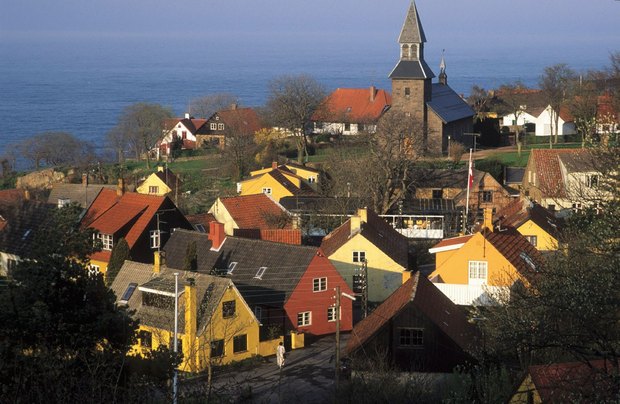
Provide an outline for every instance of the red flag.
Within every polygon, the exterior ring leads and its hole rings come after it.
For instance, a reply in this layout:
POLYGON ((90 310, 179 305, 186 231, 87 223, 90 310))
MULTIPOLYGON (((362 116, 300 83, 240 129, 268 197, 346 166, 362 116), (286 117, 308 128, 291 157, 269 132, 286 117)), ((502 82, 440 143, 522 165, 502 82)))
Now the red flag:
POLYGON ((473 174, 473 169, 472 165, 471 154, 470 155, 469 165, 468 178, 468 190, 472 188, 473 184, 473 179, 474 181, 473 174))

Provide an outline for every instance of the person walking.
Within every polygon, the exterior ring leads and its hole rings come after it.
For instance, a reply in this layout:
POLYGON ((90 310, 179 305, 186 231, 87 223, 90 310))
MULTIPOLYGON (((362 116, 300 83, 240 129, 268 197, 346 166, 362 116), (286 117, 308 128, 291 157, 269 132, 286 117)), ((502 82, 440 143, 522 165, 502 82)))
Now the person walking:
POLYGON ((277 364, 281 370, 282 366, 283 368, 284 363, 285 347, 284 349, 283 342, 280 342, 276 349, 276 356, 277 364))

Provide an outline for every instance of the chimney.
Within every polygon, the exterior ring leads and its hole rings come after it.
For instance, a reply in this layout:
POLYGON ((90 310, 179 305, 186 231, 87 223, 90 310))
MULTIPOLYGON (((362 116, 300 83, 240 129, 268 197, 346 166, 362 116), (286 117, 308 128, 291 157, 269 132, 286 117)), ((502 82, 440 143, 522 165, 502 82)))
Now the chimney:
POLYGON ((349 219, 350 221, 350 235, 352 236, 360 232, 361 230, 361 220, 360 216, 354 215, 349 219))
POLYGON ((370 86, 370 101, 373 102, 374 102, 376 93, 376 89, 375 86, 370 86))
POLYGON ((238 104, 237 103, 233 103, 230 105, 230 109, 233 110, 237 110, 238 106, 238 104))
POLYGON ((184 114, 185 118, 186 119, 191 119, 190 113, 188 112, 184 114))
POLYGON ((359 216, 360 217, 361 223, 366 223, 368 220, 367 212, 367 208, 359 208, 357 211, 357 216, 359 216))
POLYGON ((275 161, 273 161, 272 164, 272 169, 277 169, 278 167, 278 163, 275 161))
POLYGON ((160 273, 161 269, 161 252, 159 251, 155 251, 154 254, 154 260, 153 269, 153 273, 158 274, 160 273))
POLYGON ((82 176, 82 185, 85 187, 89 186, 88 185, 88 175, 87 173, 83 173, 82 176))
POLYGON ((492 208, 485 208, 484 211, 482 230, 485 228, 489 229, 491 232, 493 229, 493 222, 492 224, 493 219, 492 208))
POLYGON ((214 221, 209 222, 209 232, 208 239, 211 240, 212 244, 211 250, 215 250, 215 251, 219 250, 224 241, 226 237, 224 229, 224 224, 214 221))
POLYGON ((158 172, 162 172, 164 171, 164 167, 162 166, 158 166, 157 169, 158 172))
POLYGON ((125 191, 125 186, 123 177, 118 179, 117 192, 117 196, 122 197, 125 191))

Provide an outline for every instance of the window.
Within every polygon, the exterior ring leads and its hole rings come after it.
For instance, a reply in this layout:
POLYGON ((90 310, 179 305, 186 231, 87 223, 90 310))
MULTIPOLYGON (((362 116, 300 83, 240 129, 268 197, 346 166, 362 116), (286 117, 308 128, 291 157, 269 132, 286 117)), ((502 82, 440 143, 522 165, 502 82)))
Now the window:
POLYGON ((262 320, 262 307, 258 306, 255 306, 254 309, 254 313, 258 321, 261 322, 262 320))
POLYGON ((493 196, 492 191, 482 191, 481 195, 482 201, 483 202, 492 202, 493 200, 493 196))
POLYGON ((403 347, 423 347, 424 343, 424 328, 399 328, 399 345, 403 347))
POLYGON ((432 198, 435 199, 442 199, 443 197, 443 190, 441 189, 433 189, 432 192, 432 198))
POLYGON ((159 192, 159 187, 157 186, 149 186, 148 193, 151 194, 158 194, 159 192))
POLYGON ((151 230, 150 233, 150 244, 151 248, 155 249, 160 247, 161 243, 161 237, 160 239, 161 234, 159 230, 151 230))
POLYGON ((247 334, 243 334, 245 335, 235 336, 233 339, 233 352, 236 353, 243 352, 247 351, 247 334))
POLYGON ((262 190, 263 193, 269 195, 273 194, 272 193, 272 188, 268 187, 263 187, 262 190))
POLYGON ((58 208, 62 208, 62 207, 67 205, 70 204, 71 200, 68 198, 59 198, 58 201, 58 208))
POLYGON ((236 301, 232 300, 233 301, 229 301, 223 302, 222 307, 222 313, 224 318, 229 318, 234 316, 235 315, 236 307, 236 301))
POLYGON ((210 130, 217 130, 217 123, 210 123, 210 130))
POLYGON ((410 57, 412 58, 416 58, 418 57, 417 52, 418 49, 416 44, 412 44, 410 47, 410 57))
MULTIPOLYGON (((336 311, 335 307, 328 307, 327 314, 327 318, 328 322, 335 322, 336 320, 336 314, 335 316, 336 311)), ((341 311, 340 309, 339 317, 341 318, 341 311)))
POLYGON ((533 235, 526 235, 525 237, 535 248, 537 245, 537 236, 533 235))
POLYGON ((349 123, 345 123, 344 126, 344 130, 345 132, 349 132, 351 129, 351 124, 349 123))
POLYGON ((318 292, 325 291, 327 288, 327 280, 326 276, 321 278, 314 278, 313 281, 313 292, 318 292))
POLYGON ((100 273, 100 268, 98 265, 90 264, 88 269, 89 273, 89 275, 94 276, 95 276, 100 273))
POLYGON ((127 303, 133 294, 138 285, 136 284, 138 283, 130 283, 119 301, 119 303, 127 303))
POLYGON ((7 273, 10 274, 15 268, 17 264, 17 261, 13 259, 9 258, 8 260, 7 258, 7 273))
POLYGON ((548 204, 547 209, 551 211, 555 211, 555 204, 548 204))
POLYGON ((410 58, 409 57, 409 48, 407 44, 403 44, 401 50, 401 58, 406 59, 410 58))
POLYGON ((151 348, 152 346, 152 333, 148 331, 142 330, 141 329, 138 333, 139 345, 142 347, 147 348, 151 348))
POLYGON ((197 223, 199 224, 195 224, 194 227, 197 231, 202 233, 206 233, 206 230, 203 224, 197 223))
POLYGON ((187 137, 187 133, 186 131, 182 131, 182 139, 184 139, 184 141, 187 137))
POLYGON ((532 268, 530 269, 536 270, 536 266, 534 262, 528 254, 524 252, 521 252, 520 254, 520 258, 521 258, 532 268))
POLYGON ((232 274, 237 264, 237 262, 231 262, 228 267, 227 270, 227 274, 232 274))
POLYGON ((217 126, 218 126, 218 130, 224 130, 224 124, 222 123, 218 123, 217 126))
POLYGON ((310 176, 309 178, 308 176, 308 181, 310 184, 315 183, 316 183, 316 177, 312 176, 310 176))
POLYGON ((581 203, 577 202, 572 204, 572 210, 576 213, 580 211, 582 207, 581 203))
POLYGON ((101 241, 102 245, 102 250, 111 251, 113 247, 113 236, 109 234, 103 234, 99 233, 98 235, 97 233, 97 239, 101 241))
POLYGON ((586 186, 589 188, 594 188, 598 186, 599 178, 599 176, 597 175, 587 175, 586 178, 586 186))
POLYGON ((254 278, 257 279, 262 279, 262 277, 264 274, 267 268, 268 267, 260 267, 257 272, 254 278))
POLYGON ((311 325, 311 311, 306 311, 308 312, 304 312, 298 313, 298 316, 297 321, 298 321, 297 325, 301 327, 302 326, 307 326, 311 325))
POLYGON ((216 340, 211 342, 211 357, 222 357, 224 354, 224 340, 216 340))
POLYGON ((488 263, 485 261, 469 261, 469 284, 481 285, 487 283, 487 275, 488 263))
POLYGON ((405 96, 408 97, 410 96, 411 92, 409 87, 405 87, 404 92, 405 96))
POLYGON ((366 260, 365 251, 353 251, 353 255, 352 259, 354 263, 367 261, 366 260))

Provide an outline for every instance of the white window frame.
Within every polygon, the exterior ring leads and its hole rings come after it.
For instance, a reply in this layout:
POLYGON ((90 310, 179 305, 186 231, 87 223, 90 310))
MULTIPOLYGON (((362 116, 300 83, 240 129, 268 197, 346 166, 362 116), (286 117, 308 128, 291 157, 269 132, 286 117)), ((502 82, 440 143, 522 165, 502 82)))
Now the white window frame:
POLYGON ((360 263, 365 261, 366 259, 366 252, 364 251, 353 251, 352 254, 352 262, 356 263, 360 263))
POLYGON ((468 283, 471 285, 486 285, 488 277, 488 261, 474 261, 470 260, 468 263, 468 283))
POLYGON ((228 267, 227 269, 227 273, 228 275, 232 274, 234 270, 238 263, 239 262, 230 262, 228 267))
MULTIPOLYGON (((335 309, 334 305, 327 308, 327 321, 330 322, 336 322, 335 309)), ((340 306, 339 315, 339 319, 341 319, 342 308, 340 306)))
POLYGON ((114 244, 113 239, 113 235, 107 234, 98 233, 97 235, 97 239, 101 241, 102 246, 102 250, 107 251, 111 251, 113 248, 114 244))
POLYGON ((302 312, 298 313, 297 318, 297 326, 300 327, 310 326, 312 323, 312 311, 305 311, 307 312, 302 312))
POLYGON ((272 188, 270 187, 263 187, 262 190, 263 193, 268 195, 272 195, 272 188))
POLYGON ((586 176, 586 187, 589 188, 595 188, 598 186, 599 180, 599 175, 597 174, 589 174, 587 175, 586 176))
POLYGON ((150 230, 149 234, 150 240, 150 246, 152 249, 156 249, 161 247, 161 231, 159 230, 150 230))
POLYGON ((214 122, 210 123, 210 130, 217 130, 217 123, 212 123, 214 122))
POLYGON ((150 185, 148 189, 148 193, 151 194, 158 194, 159 192, 159 186, 154 186, 150 185))
POLYGON ((313 291, 314 293, 318 292, 322 292, 327 290, 327 277, 321 277, 319 278, 314 278, 313 281, 313 291))
POLYGON ((255 276, 253 277, 256 279, 262 279, 262 277, 266 271, 267 269, 267 267, 260 267, 257 272, 255 276))
POLYGON ((100 273, 100 267, 99 265, 89 264, 88 269, 89 275, 95 276, 96 275, 100 273))
POLYGON ((225 124, 221 123, 216 124, 218 125, 218 130, 224 130, 224 125, 225 124))

